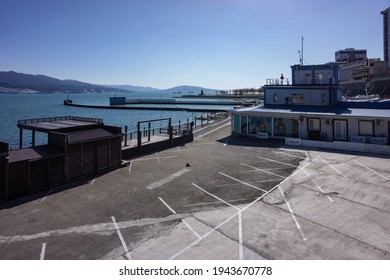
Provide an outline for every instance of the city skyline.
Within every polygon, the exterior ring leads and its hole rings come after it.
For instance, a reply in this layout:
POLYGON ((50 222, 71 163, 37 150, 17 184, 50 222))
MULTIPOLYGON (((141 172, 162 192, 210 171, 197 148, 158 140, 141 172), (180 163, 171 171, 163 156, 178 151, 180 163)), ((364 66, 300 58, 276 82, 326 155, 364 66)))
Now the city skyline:
POLYGON ((219 89, 261 87, 267 78, 278 78, 282 72, 287 79, 291 74, 290 66, 298 63, 302 35, 304 39, 304 64, 321 64, 335 60, 335 52, 346 48, 367 49, 368 58, 383 58, 383 18, 381 12, 390 6, 388 0, 379 0, 372 3, 364 0, 346 1, 325 0, 318 3, 306 0, 290 1, 246 0, 242 1, 232 0, 195 1, 179 0, 150 1, 133 0, 95 1, 3 0, 0 12, 0 25, 3 31, 0 40, 0 71, 13 71, 31 74, 41 74, 63 79, 73 79, 96 84, 128 84, 138 86, 148 86, 162 89, 182 85, 191 85, 219 89))

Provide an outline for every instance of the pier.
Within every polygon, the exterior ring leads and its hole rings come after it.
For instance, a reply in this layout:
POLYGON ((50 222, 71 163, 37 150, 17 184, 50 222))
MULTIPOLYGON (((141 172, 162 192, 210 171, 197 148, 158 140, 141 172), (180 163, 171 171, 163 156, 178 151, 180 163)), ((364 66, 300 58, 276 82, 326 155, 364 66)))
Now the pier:
MULTIPOLYGON (((131 110, 152 110, 173 111, 177 111, 200 112, 208 112, 212 113, 219 112, 227 112, 228 110, 229 109, 217 108, 200 108, 178 107, 174 107, 152 106, 137 106, 115 105, 92 105, 78 104, 74 103, 70 100, 64 100, 64 105, 69 106, 86 108, 105 109, 131 110)), ((142 103, 137 103, 140 104, 142 103)))

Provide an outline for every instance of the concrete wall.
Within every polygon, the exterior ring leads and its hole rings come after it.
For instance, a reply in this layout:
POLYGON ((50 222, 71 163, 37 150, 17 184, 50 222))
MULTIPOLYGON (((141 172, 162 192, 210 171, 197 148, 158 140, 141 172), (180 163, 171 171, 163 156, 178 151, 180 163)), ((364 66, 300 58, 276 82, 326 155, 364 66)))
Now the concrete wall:
POLYGON ((273 88, 271 87, 267 87, 265 95, 265 104, 270 105, 289 105, 312 106, 329 106, 329 93, 327 87, 311 89, 299 87, 277 87, 273 88), (303 95, 303 103, 293 103, 293 95, 303 95), (277 97, 277 101, 273 99, 276 93, 277 97))
POLYGON ((285 138, 285 145, 296 146, 310 147, 317 148, 328 149, 339 150, 354 151, 361 152, 365 152, 390 155, 390 146, 386 145, 380 145, 361 143, 356 143, 337 141, 332 142, 318 141, 305 140, 297 139, 301 141, 296 141, 292 138, 285 138))

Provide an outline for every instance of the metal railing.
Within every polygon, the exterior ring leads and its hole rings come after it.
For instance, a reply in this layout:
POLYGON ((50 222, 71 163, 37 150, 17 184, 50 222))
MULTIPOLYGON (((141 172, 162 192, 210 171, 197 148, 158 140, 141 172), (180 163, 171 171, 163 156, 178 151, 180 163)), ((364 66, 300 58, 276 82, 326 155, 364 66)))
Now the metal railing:
MULTIPOLYGON (((138 140, 138 134, 141 138, 141 143, 145 143, 149 142, 158 136, 160 136, 162 141, 164 138, 169 138, 170 133, 170 129, 172 129, 172 136, 175 137, 182 136, 192 132, 192 129, 199 127, 203 127, 213 122, 225 119, 228 117, 228 113, 224 112, 219 113, 206 114, 192 118, 188 118, 187 121, 182 123, 181 121, 175 124, 153 127, 148 126, 150 125, 144 125, 140 127, 140 135, 137 130, 128 131, 128 126, 125 125, 122 140, 124 148, 125 147, 137 144, 138 140)), ((147 121, 143 122, 147 124, 147 121)))
POLYGON ((26 124, 31 123, 49 122, 58 121, 70 120, 87 122, 98 123, 103 123, 103 120, 98 118, 77 117, 74 116, 62 116, 58 117, 38 118, 32 119, 28 119, 18 120, 18 125, 26 124))
POLYGON ((271 79, 266 79, 266 85, 273 85, 278 86, 283 85, 281 86, 285 85, 288 86, 292 84, 292 79, 290 78, 286 78, 282 79, 278 78, 273 78, 271 79))

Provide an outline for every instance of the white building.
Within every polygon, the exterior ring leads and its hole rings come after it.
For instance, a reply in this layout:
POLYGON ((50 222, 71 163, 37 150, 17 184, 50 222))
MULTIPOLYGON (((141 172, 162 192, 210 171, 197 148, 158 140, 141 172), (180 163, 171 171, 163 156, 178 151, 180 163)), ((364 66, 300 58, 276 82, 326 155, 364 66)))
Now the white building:
POLYGON ((370 108, 376 106, 384 106, 373 103, 366 103, 359 106, 369 108, 357 108, 356 103, 341 103, 337 98, 339 86, 338 76, 339 66, 334 63, 320 65, 292 65, 292 84, 284 84, 273 82, 270 78, 264 88, 264 106, 232 110, 232 133, 240 135, 265 139, 275 138, 284 139, 287 145, 297 145, 347 150, 362 151, 390 154, 390 110, 370 108))

